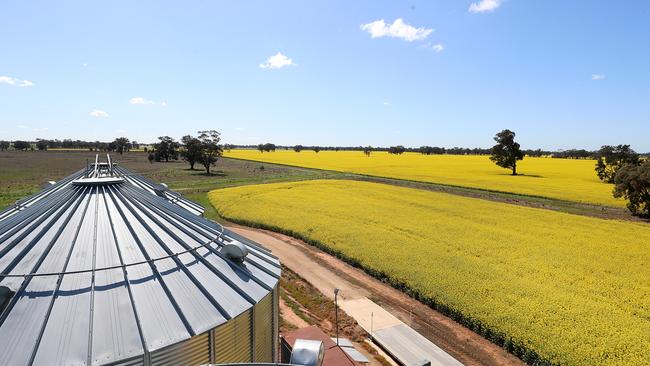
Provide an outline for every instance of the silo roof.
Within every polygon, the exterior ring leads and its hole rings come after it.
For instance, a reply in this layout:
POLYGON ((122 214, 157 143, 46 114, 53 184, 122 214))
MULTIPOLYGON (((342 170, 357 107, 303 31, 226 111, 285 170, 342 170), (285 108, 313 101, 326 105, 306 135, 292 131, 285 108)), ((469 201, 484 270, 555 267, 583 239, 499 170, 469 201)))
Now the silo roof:
POLYGON ((0 314, 0 364, 102 364, 138 356, 184 340, 213 328, 251 308, 277 285, 280 274, 279 260, 267 250, 198 215, 200 206, 124 168, 115 167, 112 171, 113 182, 93 183, 84 180, 87 171, 81 170, 0 214, 0 284, 15 293, 0 314), (244 243, 249 251, 242 263, 230 259, 219 250, 232 241, 244 243))
MULTIPOLYGON (((114 166, 114 173, 133 185, 141 188, 149 193, 156 194, 181 207, 197 215, 201 215, 205 210, 202 206, 185 198, 181 195, 166 188, 164 184, 154 182, 140 175, 132 173, 128 169, 118 166, 114 166)), ((86 174, 86 168, 79 171, 64 178, 55 184, 49 186, 35 194, 17 201, 14 205, 7 209, 0 212, 0 221, 12 215, 21 210, 26 208, 66 187, 75 180, 80 178, 86 174)))

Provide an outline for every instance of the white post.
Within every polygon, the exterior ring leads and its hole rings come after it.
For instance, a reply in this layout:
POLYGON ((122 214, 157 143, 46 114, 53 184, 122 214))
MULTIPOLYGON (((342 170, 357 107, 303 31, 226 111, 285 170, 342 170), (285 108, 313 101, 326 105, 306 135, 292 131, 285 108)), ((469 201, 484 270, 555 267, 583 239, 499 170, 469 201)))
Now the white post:
POLYGON ((371 312, 371 326, 370 335, 370 339, 373 340, 373 333, 374 317, 374 312, 371 312))

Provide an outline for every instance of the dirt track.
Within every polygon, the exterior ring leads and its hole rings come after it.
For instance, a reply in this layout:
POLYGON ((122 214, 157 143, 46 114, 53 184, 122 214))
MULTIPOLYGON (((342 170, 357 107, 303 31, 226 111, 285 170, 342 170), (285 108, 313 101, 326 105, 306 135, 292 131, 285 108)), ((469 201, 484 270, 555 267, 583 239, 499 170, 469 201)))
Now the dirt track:
POLYGON ((333 288, 340 288, 340 298, 349 299, 367 297, 379 304, 401 320, 412 327, 465 365, 523 365, 522 361, 456 322, 403 293, 332 256, 291 237, 273 232, 234 225, 228 225, 230 229, 269 248, 278 256, 283 264, 304 278, 330 299, 334 299, 333 288))

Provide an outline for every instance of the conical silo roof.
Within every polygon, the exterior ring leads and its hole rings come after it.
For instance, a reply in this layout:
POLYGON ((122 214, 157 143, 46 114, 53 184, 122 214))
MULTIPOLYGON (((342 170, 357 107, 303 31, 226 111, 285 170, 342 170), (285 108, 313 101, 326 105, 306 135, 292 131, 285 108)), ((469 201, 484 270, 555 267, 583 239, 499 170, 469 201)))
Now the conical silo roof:
POLYGON ((0 365, 43 364, 103 364, 133 358, 188 339, 220 325, 251 308, 276 287, 280 274, 280 263, 271 253, 258 245, 227 231, 221 226, 198 215, 199 206, 125 169, 111 166, 109 171, 88 178, 87 168, 78 172, 0 214, 0 287, 7 295, 0 299, 0 365), (234 244, 244 247, 248 253, 241 262, 228 256, 223 247, 234 244))

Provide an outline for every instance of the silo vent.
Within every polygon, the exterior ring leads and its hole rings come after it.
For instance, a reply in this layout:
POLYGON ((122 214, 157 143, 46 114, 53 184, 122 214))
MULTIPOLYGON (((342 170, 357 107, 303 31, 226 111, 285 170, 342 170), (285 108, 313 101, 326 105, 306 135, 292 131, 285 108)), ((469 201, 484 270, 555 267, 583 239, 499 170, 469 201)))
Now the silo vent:
POLYGON ((248 253, 248 248, 242 243, 234 240, 225 244, 221 247, 220 252, 230 259, 234 261, 239 263, 243 262, 248 253))
POLYGON ((53 185, 57 183, 54 181, 48 181, 44 183, 41 186, 42 190, 43 189, 49 188, 48 187, 53 185))
POLYGON ((324 347, 322 341, 314 340, 297 339, 293 346, 289 363, 294 365, 313 366, 322 366, 324 357, 324 347))
POLYGON ((4 310, 5 308, 9 303, 11 299, 15 293, 13 290, 6 286, 0 286, 0 315, 4 310))
POLYGON ((160 184, 156 184, 153 188, 154 192, 159 196, 164 197, 164 194, 167 190, 168 192, 168 186, 164 183, 158 183, 160 184))

